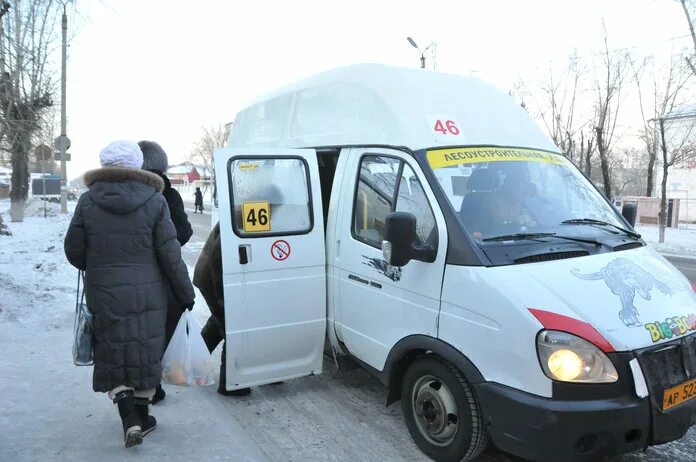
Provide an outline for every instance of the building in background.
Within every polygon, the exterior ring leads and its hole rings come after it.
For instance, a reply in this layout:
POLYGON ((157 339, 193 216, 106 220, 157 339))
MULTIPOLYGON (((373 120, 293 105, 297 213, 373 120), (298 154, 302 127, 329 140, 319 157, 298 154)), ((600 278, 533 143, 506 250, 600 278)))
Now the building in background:
POLYGON ((201 179, 203 176, 202 168, 189 162, 186 162, 181 164, 170 166, 167 171, 167 175, 172 184, 188 184, 193 183, 201 179))
MULTIPOLYGON (((667 199, 679 199, 681 205, 679 211, 679 221, 689 223, 696 223, 696 165, 688 167, 673 167, 669 169, 667 181, 667 199)), ((660 191, 662 179, 662 169, 659 167, 656 177, 656 196, 660 196, 660 191)))

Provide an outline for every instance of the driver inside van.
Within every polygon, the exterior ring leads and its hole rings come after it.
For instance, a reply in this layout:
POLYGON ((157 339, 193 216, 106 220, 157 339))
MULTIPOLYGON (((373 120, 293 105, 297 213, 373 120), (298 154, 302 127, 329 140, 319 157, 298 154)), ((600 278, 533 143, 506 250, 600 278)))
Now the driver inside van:
POLYGON ((526 200, 536 195, 536 187, 529 181, 526 169, 510 167, 501 169, 505 176, 501 187, 493 193, 493 203, 491 209, 491 228, 486 232, 490 237, 502 234, 508 234, 518 232, 525 232, 531 227, 536 227, 537 223, 525 204, 526 200))
POLYGON ((464 199, 460 214, 465 225, 474 238, 478 239, 519 232, 525 232, 530 227, 537 226, 536 221, 525 205, 525 201, 532 197, 536 196, 536 187, 530 182, 528 173, 523 165, 512 165, 508 162, 476 169, 469 180, 469 187, 470 191, 464 199))

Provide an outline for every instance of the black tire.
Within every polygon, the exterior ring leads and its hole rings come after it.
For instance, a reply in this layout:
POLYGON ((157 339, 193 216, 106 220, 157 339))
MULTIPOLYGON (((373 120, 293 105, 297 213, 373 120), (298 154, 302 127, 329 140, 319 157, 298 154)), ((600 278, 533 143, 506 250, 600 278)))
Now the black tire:
POLYGON ((409 366, 402 381, 401 400, 405 422, 412 437, 420 449, 434 460, 443 462, 470 461, 478 457, 488 444, 488 434, 480 407, 469 384, 459 370, 445 361, 432 355, 427 355, 416 360, 409 366))

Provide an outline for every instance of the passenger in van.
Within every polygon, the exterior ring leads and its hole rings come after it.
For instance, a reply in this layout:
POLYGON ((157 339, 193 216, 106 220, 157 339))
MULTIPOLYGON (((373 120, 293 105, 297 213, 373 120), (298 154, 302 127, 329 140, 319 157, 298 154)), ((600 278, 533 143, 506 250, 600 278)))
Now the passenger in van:
POLYGON ((218 222, 211 232, 203 248, 195 267, 193 279, 193 284, 199 288, 210 310, 211 315, 201 332, 201 334, 211 354, 222 341, 223 347, 221 359, 220 374, 218 384, 218 393, 227 396, 240 396, 247 395, 251 392, 250 387, 233 391, 226 391, 226 376, 225 372, 226 362, 225 324, 224 307, 224 294, 222 280, 222 258, 219 225, 218 222))
MULTIPOLYGON (((192 235, 193 231, 184 208, 183 200, 177 190, 172 187, 166 173, 168 166, 168 156, 161 146, 157 142, 144 140, 137 143, 143 154, 143 163, 142 168, 160 177, 164 183, 162 194, 167 202, 172 222, 176 230, 177 239, 182 247, 187 243, 192 235)), ((165 351, 172 337, 182 313, 181 308, 177 303, 170 288, 168 292, 169 298, 165 331, 165 351)), ((160 383, 157 388, 152 401, 153 405, 165 399, 166 394, 160 383)))

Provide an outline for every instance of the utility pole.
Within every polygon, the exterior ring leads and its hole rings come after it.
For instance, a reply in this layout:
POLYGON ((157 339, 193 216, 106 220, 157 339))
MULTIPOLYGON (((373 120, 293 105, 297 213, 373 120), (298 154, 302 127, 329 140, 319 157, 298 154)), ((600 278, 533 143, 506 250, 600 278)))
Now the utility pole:
POLYGON ((61 139, 66 141, 59 143, 61 159, 61 213, 67 214, 67 167, 66 163, 67 157, 66 152, 69 147, 69 141, 67 141, 66 130, 67 121, 66 118, 66 72, 67 50, 67 21, 66 6, 63 2, 62 29, 62 64, 61 87, 61 139))

